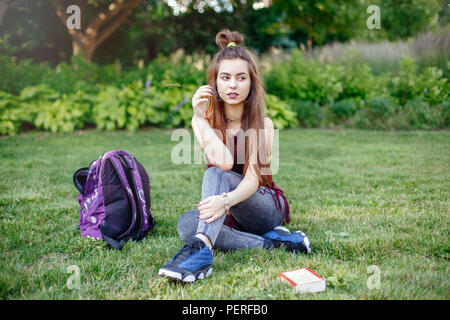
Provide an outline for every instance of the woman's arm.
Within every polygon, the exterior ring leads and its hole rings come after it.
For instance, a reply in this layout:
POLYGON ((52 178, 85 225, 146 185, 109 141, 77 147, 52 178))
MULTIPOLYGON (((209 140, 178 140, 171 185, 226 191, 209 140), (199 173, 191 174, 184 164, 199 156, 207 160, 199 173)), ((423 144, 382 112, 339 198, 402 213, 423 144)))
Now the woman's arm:
POLYGON ((196 115, 194 115, 191 122, 194 133, 198 141, 202 148, 205 152, 208 159, 211 164, 218 167, 223 170, 230 170, 233 166, 233 158, 229 150, 212 129, 207 120, 196 115))
POLYGON ((244 201, 254 194, 257 190, 259 186, 259 181, 256 175, 253 170, 249 166, 244 177, 237 187, 232 191, 227 193, 230 204, 230 208, 231 207, 239 203, 244 201))

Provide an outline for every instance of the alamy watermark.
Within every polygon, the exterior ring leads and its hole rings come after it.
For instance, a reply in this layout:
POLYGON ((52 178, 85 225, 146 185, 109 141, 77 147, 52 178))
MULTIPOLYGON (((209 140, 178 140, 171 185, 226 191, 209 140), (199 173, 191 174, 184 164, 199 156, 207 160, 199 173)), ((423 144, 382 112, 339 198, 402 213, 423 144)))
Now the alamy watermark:
MULTIPOLYGON (((250 141, 259 141, 257 152, 253 147, 248 153, 254 156, 249 156, 248 164, 257 164, 256 154, 258 153, 259 163, 263 165, 261 168, 261 175, 273 175, 277 173, 279 168, 279 130, 275 128, 273 137, 272 146, 270 154, 270 158, 267 158, 267 151, 265 143, 265 139, 266 129, 255 130, 250 128, 244 132, 241 128, 236 135, 236 164, 245 164, 245 140, 250 141)), ((171 155, 171 161, 175 164, 197 164, 208 163, 207 159, 207 155, 194 137, 192 137, 190 131, 182 128, 173 131, 171 137, 171 141, 180 141, 172 148, 171 155), (192 148, 194 152, 192 156, 192 148)), ((210 157, 215 159, 217 164, 226 164, 226 154, 217 154, 211 153, 210 157)), ((235 151, 234 143, 227 140, 227 146, 233 156, 235 151)), ((207 141, 212 141, 212 137, 204 137, 205 145, 204 147, 207 151, 209 144, 207 141)), ((216 129, 212 129, 215 133, 217 137, 221 140, 222 135, 220 131, 216 129)), ((226 129, 226 136, 234 136, 230 134, 231 130, 226 129)))
POLYGON ((69 5, 71 6, 67 7, 66 13, 69 15, 66 21, 66 25, 69 30, 73 30, 75 29, 80 30, 81 28, 81 11, 79 6, 75 5, 69 5))
POLYGON ((381 29, 381 11, 379 6, 375 5, 368 6, 366 13, 371 14, 366 21, 367 28, 371 30, 376 29, 381 29))
POLYGON ((71 265, 66 268, 66 273, 68 273, 72 275, 67 279, 66 284, 69 290, 78 289, 76 290, 80 289, 80 270, 78 266, 76 265, 71 265))
POLYGON ((376 289, 380 289, 380 278, 381 272, 380 268, 376 265, 371 265, 367 267, 367 273, 371 274, 373 274, 369 276, 367 280, 367 287, 369 290, 376 289))

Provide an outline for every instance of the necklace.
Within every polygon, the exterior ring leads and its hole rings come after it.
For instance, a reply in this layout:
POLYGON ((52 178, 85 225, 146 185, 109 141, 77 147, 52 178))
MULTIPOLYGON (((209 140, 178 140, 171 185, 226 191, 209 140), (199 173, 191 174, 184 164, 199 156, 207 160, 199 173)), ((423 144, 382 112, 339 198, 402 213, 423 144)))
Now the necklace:
POLYGON ((225 121, 230 122, 237 121, 241 119, 242 117, 243 116, 240 117, 236 119, 227 119, 226 117, 225 121))

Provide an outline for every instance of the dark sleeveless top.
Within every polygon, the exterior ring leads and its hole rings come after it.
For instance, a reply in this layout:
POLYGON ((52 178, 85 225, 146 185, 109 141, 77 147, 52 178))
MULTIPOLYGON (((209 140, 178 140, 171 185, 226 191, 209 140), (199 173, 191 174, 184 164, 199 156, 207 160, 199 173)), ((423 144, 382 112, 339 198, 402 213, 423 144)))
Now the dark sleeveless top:
MULTIPOLYGON (((283 223, 283 225, 290 222, 290 209, 286 198, 282 189, 281 190, 278 186, 277 187, 272 178, 272 183, 269 188, 276 192, 271 194, 276 206, 281 210, 282 206, 279 198, 280 194, 284 201, 285 205, 285 220, 283 223)), ((234 135, 234 162, 233 166, 231 170, 241 175, 243 172, 244 164, 237 164, 237 135, 234 135)), ((228 216, 229 223, 224 223, 232 228, 233 223, 233 219, 231 215, 228 216)), ((207 169, 214 165, 207 165, 207 169)))

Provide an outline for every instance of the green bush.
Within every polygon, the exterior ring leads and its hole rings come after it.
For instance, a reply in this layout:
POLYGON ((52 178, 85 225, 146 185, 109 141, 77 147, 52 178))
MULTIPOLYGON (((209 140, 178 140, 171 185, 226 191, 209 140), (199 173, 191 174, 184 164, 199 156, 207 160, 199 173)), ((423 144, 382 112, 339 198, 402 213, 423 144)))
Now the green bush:
POLYGON ((416 90, 415 87, 417 84, 416 65, 413 59, 405 58, 401 60, 400 66, 400 70, 398 74, 393 76, 390 84, 391 90, 391 94, 397 101, 400 105, 404 105, 407 101, 413 98, 413 92, 416 90))
POLYGON ((107 86, 102 89, 97 97, 93 111, 93 119, 98 128, 108 130, 112 130, 124 128, 134 131, 144 124, 147 123, 163 127, 170 128, 189 125, 193 114, 190 98, 195 90, 193 86, 187 86, 182 89, 178 87, 169 87, 165 88, 155 87, 144 88, 141 81, 137 81, 131 84, 125 85, 121 88, 117 88, 113 86, 107 86))
POLYGON ((80 96, 75 95, 69 96, 62 94, 61 98, 40 108, 34 121, 35 126, 53 132, 72 132, 75 128, 82 129, 86 123, 90 120, 90 116, 91 104, 84 101, 82 101, 87 99, 80 99, 82 93, 80 92, 80 96))
POLYGON ((192 62, 188 62, 186 57, 183 57, 175 63, 172 61, 172 57, 167 57, 160 54, 157 59, 153 60, 146 68, 147 74, 151 74, 155 83, 167 84, 171 83, 181 85, 197 85, 206 84, 205 71, 197 69, 192 62))
POLYGON ((43 74, 40 82, 44 84, 48 87, 62 94, 67 94, 80 91, 95 93, 97 92, 97 88, 96 84, 100 82, 97 75, 101 73, 100 68, 94 63, 90 64, 82 58, 77 56, 73 56, 70 64, 62 62, 56 66, 55 70, 52 70, 43 74))
POLYGON ((44 112, 48 105, 53 103, 60 99, 60 94, 43 84, 41 84, 34 86, 29 86, 24 88, 17 97, 17 105, 20 111, 20 122, 35 125, 35 121, 37 117, 40 113, 44 112))
POLYGON ((1 72, 0 81, 0 91, 2 91, 16 95, 20 93, 22 89, 28 86, 33 86, 42 83, 42 74, 55 73, 48 63, 36 63, 31 59, 27 59, 19 60, 14 57, 4 56, 0 56, 0 68, 1 72))
POLYGON ((305 58, 300 50, 296 49, 292 51, 292 57, 273 66, 272 69, 264 74, 264 79, 268 94, 273 94, 280 97, 283 100, 293 99, 294 100, 307 100, 316 101, 321 104, 330 102, 336 100, 339 95, 342 91, 342 84, 339 80, 340 75, 344 72, 344 68, 337 64, 331 64, 323 63, 317 60, 309 60, 305 58))
POLYGON ((0 91, 0 134, 4 135, 5 134, 12 135, 16 134, 19 130, 21 123, 22 123, 20 114, 21 112, 20 108, 19 108, 17 99, 12 95, 8 93, 0 91))
POLYGON ((336 100, 340 100, 358 98, 364 100, 371 99, 369 98, 377 96, 379 97, 388 96, 389 93, 387 89, 388 77, 381 75, 375 76, 372 72, 370 66, 361 60, 361 54, 353 51, 349 50, 348 55, 342 59, 342 63, 343 69, 339 76, 339 80, 342 84, 342 90, 336 100))
POLYGON ((170 127, 178 127, 182 126, 186 128, 191 127, 191 121, 193 114, 192 101, 192 97, 198 87, 195 85, 186 85, 179 89, 173 89, 164 95, 171 99, 168 101, 169 119, 170 127))
POLYGON ((265 100, 267 107, 268 113, 273 122, 276 129, 280 129, 293 127, 297 125, 298 123, 297 119, 296 114, 291 108, 287 102, 281 100, 277 97, 273 95, 268 94, 265 96, 265 100))
POLYGON ((443 78, 443 71, 435 67, 427 67, 418 77, 418 83, 414 95, 416 97, 422 97, 431 105, 436 105, 444 101, 448 98, 449 89, 449 84, 446 78, 443 78))
POLYGON ((450 128, 450 100, 446 100, 448 101, 445 101, 438 106, 440 110, 441 116, 441 128, 450 128))
MULTIPOLYGON (((175 58, 160 55, 146 66, 132 67, 124 71, 119 63, 101 66, 87 62, 80 56, 72 57, 70 63, 61 62, 55 69, 44 63, 35 63, 30 60, 19 60, 8 57, 0 57, 0 66, 2 73, 0 80, 0 134, 15 134, 23 128, 34 127, 55 132, 73 130, 94 123, 98 128, 107 130, 122 129, 135 130, 146 124, 170 128, 183 126, 189 128, 192 115, 191 98, 197 87, 206 83, 204 70, 199 70, 187 57, 175 58)), ((294 49, 290 58, 274 64, 263 75, 267 93, 265 97, 268 111, 278 129, 299 125, 306 127, 332 127, 336 125, 373 129, 426 129, 450 127, 448 94, 449 84, 442 71, 435 67, 427 67, 418 75, 415 60, 404 58, 398 71, 374 75, 367 64, 362 61, 358 55, 352 54, 342 59, 342 63, 328 63, 315 59, 305 58, 300 50, 294 49)))
POLYGON ((106 86, 97 96, 93 110, 93 118, 95 123, 99 129, 113 130, 118 129, 125 128, 129 130, 136 130, 140 125, 144 123, 146 119, 144 109, 145 105, 142 103, 143 95, 142 84, 139 82, 123 86, 121 89, 113 86, 106 86))
POLYGON ((0 79, 0 91, 17 94, 26 87, 42 84, 61 94, 67 94, 82 91, 89 93, 98 93, 101 85, 111 85, 119 88, 124 84, 133 83, 137 81, 145 82, 150 75, 153 79, 153 84, 160 84, 199 85, 204 82, 204 71, 199 70, 184 57, 174 63, 171 57, 159 56, 143 68, 133 67, 123 70, 119 63, 101 66, 95 63, 86 61, 81 55, 72 56, 69 63, 63 61, 53 68, 47 63, 36 63, 29 59, 19 60, 13 57, 0 56, 0 68, 2 72, 0 79))
POLYGON ((382 98, 373 98, 366 102, 365 109, 367 113, 371 118, 382 119, 388 118, 390 116, 394 113, 397 107, 395 103, 390 99, 382 98))
POLYGON ((412 100, 417 97, 423 97, 426 101, 432 105, 434 105, 446 100, 448 98, 449 86, 447 79, 442 77, 443 75, 443 71, 435 67, 428 67, 420 74, 416 74, 417 66, 415 61, 405 57, 401 62, 401 67, 398 75, 393 76, 390 84, 391 90, 391 95, 395 98, 400 105, 405 105, 407 101, 412 100))
POLYGON ((306 128, 316 127, 319 125, 321 116, 319 104, 316 102, 308 100, 304 101, 302 100, 292 101, 291 103, 296 114, 299 122, 302 127, 308 127, 306 128))
POLYGON ((37 86, 30 86, 23 89, 17 97, 0 91, 0 110, 1 113, 0 134, 14 134, 18 132, 22 124, 27 123, 35 127, 54 132, 68 132, 72 131, 76 128, 83 128, 85 124, 89 122, 91 118, 90 113, 92 106, 92 96, 80 91, 73 95, 60 94, 42 84, 37 86))
POLYGON ((349 100, 342 100, 333 104, 330 108, 331 111, 337 119, 346 119, 354 115, 357 111, 357 107, 353 101, 349 100))
POLYGON ((196 87, 192 86, 175 86, 177 87, 155 88, 148 95, 152 94, 151 100, 149 100, 149 104, 151 107, 151 114, 148 112, 148 122, 152 124, 157 124, 167 128, 179 127, 180 126, 189 127, 193 115, 193 111, 191 103, 191 99, 196 87))
POLYGON ((350 126, 359 128, 364 129, 373 129, 388 130, 394 128, 393 119, 392 117, 395 113, 398 108, 398 105, 392 99, 376 97, 371 99, 364 104, 363 108, 361 108, 349 122, 350 126))
POLYGON ((416 98, 407 102, 402 113, 404 113, 409 129, 426 129, 435 128, 439 127, 441 115, 439 108, 430 108, 429 104, 422 98, 416 98))

